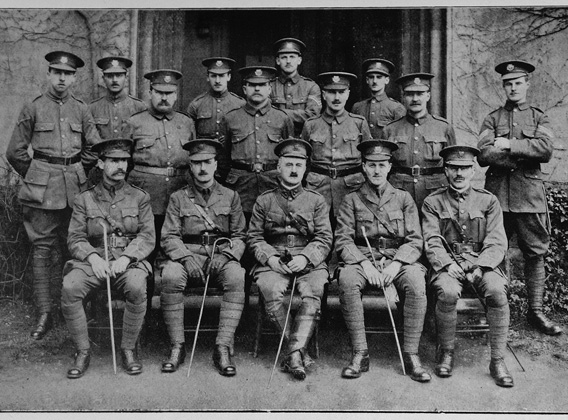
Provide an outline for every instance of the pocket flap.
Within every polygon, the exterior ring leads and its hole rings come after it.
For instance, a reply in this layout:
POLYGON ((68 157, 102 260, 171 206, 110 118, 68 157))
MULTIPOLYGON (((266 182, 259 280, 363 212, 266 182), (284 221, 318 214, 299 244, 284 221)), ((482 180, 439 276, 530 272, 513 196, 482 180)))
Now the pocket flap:
POLYGON ((391 211, 388 211, 388 214, 389 220, 402 220, 403 218, 403 212, 400 210, 395 210, 391 211))
POLYGON ((125 217, 138 217, 139 213, 139 209, 136 207, 132 207, 130 208, 123 208, 122 211, 122 216, 125 217))
POLYGON ((95 124, 100 125, 107 125, 109 123, 110 119, 108 118, 95 118, 95 124))
POLYGON ((277 143, 281 141, 282 139, 282 135, 280 134, 267 134, 267 136, 271 142, 277 143))
POLYGON ((82 124, 74 123, 70 123, 71 130, 74 132, 82 133, 82 124))
POLYGON ((42 132, 45 131, 53 131, 55 126, 55 124, 53 123, 36 123, 34 127, 34 131, 42 132))
POLYGON ((43 186, 47 185, 49 180, 50 176, 49 172, 41 171, 33 169, 29 169, 26 174, 25 178, 25 182, 28 183, 38 185, 43 185, 43 186))

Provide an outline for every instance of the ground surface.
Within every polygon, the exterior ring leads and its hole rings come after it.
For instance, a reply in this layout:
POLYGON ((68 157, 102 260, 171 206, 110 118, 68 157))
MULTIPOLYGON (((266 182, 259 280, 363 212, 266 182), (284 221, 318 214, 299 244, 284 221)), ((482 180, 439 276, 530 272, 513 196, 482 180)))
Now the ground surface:
MULTIPOLYGON (((521 322, 513 323, 509 340, 527 371, 523 373, 509 351, 505 359, 515 381, 515 388, 505 389, 495 386, 488 372, 489 350, 485 334, 460 334, 457 342, 455 375, 447 380, 434 376, 429 384, 419 384, 402 375, 393 334, 370 334, 371 370, 355 381, 340 379, 341 368, 349 361, 349 345, 346 331, 337 307, 330 309, 328 320, 320 333, 321 354, 315 368, 302 383, 295 380, 277 370, 269 389, 268 383, 278 341, 276 336, 266 336, 258 358, 252 357, 255 318, 252 310, 246 313, 242 320, 236 344, 237 377, 225 378, 216 373, 210 359, 215 333, 207 332, 200 334, 190 379, 186 377, 187 362, 175 374, 161 374, 160 365, 167 352, 165 336, 161 330, 159 321, 150 324, 149 335, 142 347, 143 375, 131 378, 119 368, 117 376, 113 374, 109 335, 105 331, 91 330, 93 357, 87 374, 79 380, 69 380, 64 376, 72 361, 73 348, 64 325, 57 328, 41 341, 35 341, 28 337, 33 320, 31 307, 2 299, 0 303, 0 410, 145 410, 276 410, 357 411, 364 410, 445 412, 449 411, 500 412, 568 412, 568 390, 566 376, 568 365, 568 340, 566 335, 552 338, 541 335, 521 322)), ((423 334, 420 352, 423 363, 432 371, 434 366, 434 340, 431 334, 423 334)), ((193 338, 193 333, 186 335, 189 351, 193 338)), ((188 316, 194 320, 197 314, 190 311, 188 316)), ((559 318, 566 331, 568 322, 559 318)), ((388 322, 386 311, 379 314, 388 322)))

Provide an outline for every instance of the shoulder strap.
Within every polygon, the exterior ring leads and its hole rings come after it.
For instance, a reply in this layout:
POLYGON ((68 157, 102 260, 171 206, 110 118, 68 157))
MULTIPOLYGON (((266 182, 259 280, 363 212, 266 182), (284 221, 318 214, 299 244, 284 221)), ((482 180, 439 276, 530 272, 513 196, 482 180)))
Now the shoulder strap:
POLYGON ((390 235, 394 237, 394 238, 398 237, 397 233, 393 230, 391 226, 380 218, 378 214, 372 209, 368 202, 368 201, 364 195, 363 195, 361 190, 360 189, 356 191, 356 192, 359 197, 363 203, 374 216, 378 221, 381 225, 383 225, 390 235))
POLYGON ((286 208, 284 197, 275 190, 275 198, 278 205, 284 213, 286 215, 291 219, 292 223, 297 230, 304 236, 308 236, 309 233, 306 227, 301 224, 294 216, 291 212, 289 212, 286 208))
POLYGON ((220 232, 221 230, 215 223, 207 214, 203 208, 203 207, 195 203, 195 199, 189 196, 188 190, 184 188, 184 190, 190 201, 198 211, 202 217, 205 221, 211 228, 214 231, 220 232))

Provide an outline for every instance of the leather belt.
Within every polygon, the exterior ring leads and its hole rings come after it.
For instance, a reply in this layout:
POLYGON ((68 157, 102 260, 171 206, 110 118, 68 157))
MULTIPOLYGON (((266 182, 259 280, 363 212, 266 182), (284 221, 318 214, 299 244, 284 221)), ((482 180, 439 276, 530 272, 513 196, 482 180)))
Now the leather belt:
POLYGON ((308 237, 302 235, 286 234, 282 234, 280 235, 272 235, 267 237, 266 240, 270 245, 275 246, 281 246, 289 248, 296 247, 304 247, 308 245, 309 241, 308 237))
POLYGON ((457 254, 476 252, 476 253, 481 251, 483 247, 483 243, 479 242, 469 242, 465 243, 459 242, 454 242, 451 244, 454 252, 457 254))
POLYGON ((48 163, 68 166, 69 165, 80 162, 81 158, 80 153, 70 157, 63 157, 51 156, 46 154, 39 151, 33 150, 33 159, 41 161, 48 163))
POLYGON ((406 174, 412 176, 420 176, 425 175, 440 174, 444 173, 444 167, 430 167, 424 168, 417 165, 411 167, 394 167, 391 169, 391 173, 401 173, 406 174))
POLYGON ((233 161, 230 166, 234 169, 246 170, 245 171, 258 173, 277 169, 277 163, 275 162, 263 163, 259 162, 253 163, 249 163, 237 162, 233 161))
MULTIPOLYGON (((107 239, 108 241, 108 246, 111 248, 126 248, 131 241, 137 236, 134 235, 130 236, 126 236, 108 235, 107 239)), ((92 246, 97 248, 104 247, 104 236, 98 236, 89 238, 89 242, 92 246)))
POLYGON ((185 176, 188 172, 188 168, 160 167, 145 166, 139 165, 135 165, 133 169, 140 172, 147 173, 157 175, 170 176, 168 177, 175 176, 185 176))
MULTIPOLYGON (((371 246, 377 249, 396 249, 400 247, 404 242, 404 238, 394 238, 396 239, 380 237, 378 238, 369 238, 369 242, 371 246)), ((354 241, 356 245, 361 246, 367 246, 366 239, 357 237, 354 241)))
POLYGON ((310 166, 310 171, 320 174, 329 176, 330 178, 335 179, 338 177, 342 177, 353 174, 361 172, 361 167, 360 165, 353 167, 340 169, 336 168, 328 168, 315 165, 310 166))
POLYGON ((207 233, 202 235, 191 235, 187 234, 182 236, 182 241, 186 244, 194 244, 206 246, 212 246, 216 240, 220 238, 225 238, 229 236, 222 234, 209 234, 207 233))

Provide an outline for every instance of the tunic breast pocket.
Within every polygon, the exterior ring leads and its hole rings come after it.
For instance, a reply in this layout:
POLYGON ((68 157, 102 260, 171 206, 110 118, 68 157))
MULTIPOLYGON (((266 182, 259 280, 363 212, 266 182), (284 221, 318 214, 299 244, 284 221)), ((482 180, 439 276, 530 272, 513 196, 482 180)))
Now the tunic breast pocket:
POLYGON ((105 126, 109 125, 110 119, 108 118, 95 118, 94 120, 96 125, 99 126, 105 126))
POLYGON ((374 222, 375 219, 371 212, 366 210, 360 209, 356 209, 355 216, 355 227, 356 229, 355 233, 355 237, 362 237, 362 227, 365 227, 366 234, 368 237, 373 236, 379 234, 375 223, 374 222))
POLYGON ((432 162, 438 162, 442 159, 438 153, 446 146, 447 142, 446 138, 438 137, 433 137, 425 136, 424 139, 426 146, 424 156, 425 160, 432 162))
POLYGON ((308 98, 304 96, 292 100, 292 103, 294 107, 294 109, 303 109, 306 105, 308 98))
POLYGON ((536 133, 536 126, 524 126, 522 129, 523 137, 526 138, 534 138, 536 133))
POLYGON ((359 156, 360 154, 359 149, 358 151, 357 147, 360 142, 362 135, 361 133, 356 133, 358 134, 354 134, 344 135, 343 140, 348 147, 349 151, 350 149, 351 156, 359 156))
POLYGON ((122 209, 122 218, 125 230, 124 234, 125 233, 137 233, 138 231, 139 213, 139 209, 136 207, 131 207, 122 209))
POLYGON ((142 151, 149 148, 153 147, 158 139, 155 135, 151 134, 137 134, 137 136, 135 139, 135 146, 134 146, 137 151, 142 151))
POLYGON ((254 134, 254 130, 252 131, 245 130, 245 128, 243 127, 238 127, 233 130, 233 132, 231 138, 231 142, 234 144, 242 142, 250 136, 254 134))
POLYGON ((53 145, 51 144, 55 127, 55 123, 36 123, 34 126, 34 135, 32 141, 32 146, 35 148, 41 149, 41 147, 53 147, 53 145))
MULTIPOLYGON (((87 227, 87 231, 90 236, 104 235, 103 227, 100 224, 101 221, 105 220, 105 224, 108 228, 109 225, 101 211, 97 208, 86 208, 87 227)), ((110 228, 108 234, 112 233, 110 228)))
POLYGON ((203 229, 203 224, 201 216, 194 209, 186 207, 181 207, 179 216, 181 221, 181 226, 182 234, 195 234, 200 233, 203 229))
POLYGON ((312 234, 315 230, 315 224, 314 220, 313 213, 307 212, 300 212, 302 213, 297 213, 296 212, 295 217, 300 226, 304 229, 306 229, 306 232, 301 232, 301 234, 307 234, 305 233, 312 234))
POLYGON ((402 210, 393 210, 387 209, 387 212, 389 220, 390 227, 394 230, 398 237, 402 237, 405 236, 404 216, 402 210))
POLYGON ((224 207, 215 207, 212 209, 215 215, 214 221, 218 227, 222 232, 227 233, 230 231, 230 220, 231 208, 223 206, 224 207))
POLYGON ((82 129, 82 124, 78 123, 70 123, 70 127, 72 132, 74 136, 74 140, 78 141, 80 145, 83 130, 82 129))
POLYGON ((200 111, 197 116, 196 118, 199 122, 199 120, 210 119, 212 116, 212 112, 209 110, 205 110, 207 111, 200 111))
POLYGON ((479 210, 472 210, 469 212, 470 224, 470 230, 468 231, 468 235, 472 241, 477 242, 482 242, 486 235, 486 227, 487 221, 483 212, 479 210))
POLYGON ((268 133, 267 136, 270 142, 275 143, 277 143, 281 141, 282 139, 282 135, 279 133, 268 133))
POLYGON ((402 166, 409 166, 410 159, 409 141, 407 136, 396 136, 392 139, 398 146, 397 150, 393 152, 393 159, 402 166))

